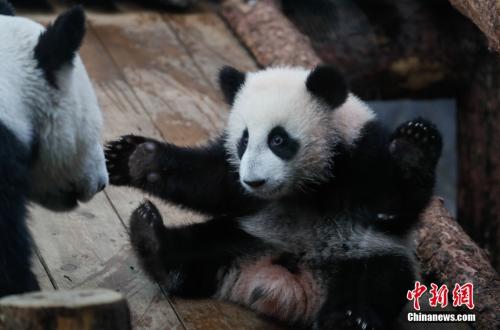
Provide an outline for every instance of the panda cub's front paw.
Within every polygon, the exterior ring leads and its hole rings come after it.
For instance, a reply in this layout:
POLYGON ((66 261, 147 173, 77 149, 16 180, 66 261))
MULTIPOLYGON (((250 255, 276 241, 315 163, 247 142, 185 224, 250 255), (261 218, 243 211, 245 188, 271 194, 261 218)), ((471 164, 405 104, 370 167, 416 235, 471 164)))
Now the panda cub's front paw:
POLYGON ((162 169, 161 162, 161 154, 162 144, 154 140, 132 135, 122 136, 119 140, 108 143, 105 150, 108 171, 110 179, 110 183, 116 185, 130 185, 143 188, 151 184, 156 184, 160 182, 162 169))
POLYGON ((133 184, 139 187, 145 188, 148 186, 153 186, 161 183, 162 175, 166 168, 162 165, 163 145, 158 142, 152 140, 148 140, 138 146, 131 155, 128 163, 130 176, 133 184))
POLYGON ((426 170, 434 170, 441 153, 442 147, 442 137, 436 126, 429 121, 420 118, 401 124, 392 135, 389 150, 392 155, 399 163, 401 167, 410 169, 419 168, 426 170))
POLYGON ((110 183, 114 185, 126 185, 131 184, 131 180, 129 168, 129 160, 132 153, 136 150, 137 146, 145 142, 146 138, 140 136, 130 135, 126 135, 114 141, 108 142, 105 147, 106 164, 109 176, 110 183))

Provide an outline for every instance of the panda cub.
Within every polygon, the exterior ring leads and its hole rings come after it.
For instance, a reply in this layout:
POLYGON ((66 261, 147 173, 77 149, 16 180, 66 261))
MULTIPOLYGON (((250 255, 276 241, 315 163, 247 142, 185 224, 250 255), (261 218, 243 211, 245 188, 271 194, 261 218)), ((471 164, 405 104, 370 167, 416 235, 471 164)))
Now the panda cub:
POLYGON ((212 216, 207 222, 179 227, 164 226, 161 215, 151 202, 144 202, 131 216, 131 242, 148 274, 167 288, 170 293, 186 297, 213 297, 244 305, 262 314, 296 325, 327 329, 342 325, 362 328, 390 328, 406 302, 406 291, 414 285, 416 266, 409 237, 413 226, 432 195, 435 178, 435 169, 441 150, 441 134, 426 120, 418 119, 405 123, 391 134, 385 130, 365 103, 349 92, 342 75, 332 66, 319 66, 311 71, 300 68, 273 68, 245 74, 227 66, 220 73, 220 86, 227 101, 232 107, 226 129, 219 138, 201 147, 185 148, 130 134, 108 144, 106 154, 111 184, 136 187, 170 202, 212 216))
POLYGON ((75 8, 61 15, 46 29, 39 24, 25 18, 15 17, 13 10, 8 2, 0 0, 0 205, 0 296, 31 291, 39 289, 38 283, 30 268, 30 259, 32 252, 32 240, 26 224, 28 201, 33 201, 47 208, 57 211, 72 210, 80 202, 88 201, 107 184, 108 179, 101 139, 102 118, 92 86, 77 52, 85 32, 85 17, 81 8, 75 8))

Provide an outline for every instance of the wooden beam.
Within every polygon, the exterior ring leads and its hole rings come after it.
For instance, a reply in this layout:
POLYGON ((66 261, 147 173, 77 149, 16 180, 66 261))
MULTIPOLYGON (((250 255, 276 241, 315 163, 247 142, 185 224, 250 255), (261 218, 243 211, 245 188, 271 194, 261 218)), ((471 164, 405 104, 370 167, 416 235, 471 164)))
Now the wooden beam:
POLYGON ((471 237, 489 252, 493 266, 499 271, 500 267, 500 154, 498 150, 500 143, 500 59, 497 53, 487 53, 477 57, 477 63, 467 79, 467 84, 457 94, 458 116, 458 140, 457 144, 459 157, 458 215, 458 220, 471 237))
POLYGON ((486 36, 488 40, 490 49, 500 53, 500 2, 497 0, 449 0, 452 5, 464 15, 471 19, 471 20, 486 36))
POLYGON ((236 0, 225 0, 221 7, 221 13, 242 42, 247 46, 260 65, 265 67, 269 66, 286 65, 292 64, 307 67, 312 67, 322 62, 317 55, 311 46, 308 38, 304 35, 298 32, 291 22, 283 15, 275 0, 260 0, 251 4, 244 1, 236 0))

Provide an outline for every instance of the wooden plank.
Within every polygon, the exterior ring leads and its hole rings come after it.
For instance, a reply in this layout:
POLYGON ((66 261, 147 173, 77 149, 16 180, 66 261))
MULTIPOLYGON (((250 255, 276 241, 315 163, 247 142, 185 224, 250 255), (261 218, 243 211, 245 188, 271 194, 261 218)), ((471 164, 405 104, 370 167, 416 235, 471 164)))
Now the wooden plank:
POLYGON ((229 65, 244 71, 254 71, 257 67, 253 59, 240 42, 227 27, 220 17, 207 9, 187 15, 185 14, 162 14, 165 21, 174 32, 178 40, 184 47, 189 55, 207 80, 211 83, 214 88, 218 88, 217 78, 220 68, 225 65, 229 65))
POLYGON ((33 256, 32 263, 32 269, 34 273, 38 280, 40 286, 42 290, 53 290, 55 289, 53 284, 51 281, 50 276, 46 269, 44 267, 40 258, 37 251, 37 253, 33 256))
POLYGON ((141 102, 165 138, 175 143, 186 145, 191 145, 203 141, 208 137, 220 132, 228 112, 220 110, 227 108, 221 103, 221 96, 200 74, 182 46, 178 44, 175 36, 159 15, 150 13, 116 15, 108 19, 101 16, 91 16, 92 25, 97 34, 123 72, 141 102))
MULTIPOLYGON (((33 213, 32 230, 41 253, 47 264, 58 286, 63 289, 100 287, 114 289, 123 293, 127 298, 131 308, 134 328, 141 329, 182 329, 182 325, 168 301, 155 284, 148 280, 142 272, 129 246, 128 234, 105 194, 99 194, 93 201, 74 212, 66 214, 54 214, 37 207, 33 213)), ((90 74, 93 77, 100 104, 104 111, 105 123, 105 136, 111 139, 110 128, 123 125, 131 130, 135 127, 155 130, 148 118, 142 115, 136 109, 139 104, 125 81, 120 78, 119 71, 111 69, 113 64, 102 48, 97 50, 91 46, 99 43, 96 38, 89 32, 81 52, 90 74), (123 118, 128 118, 124 123, 123 118)))
MULTIPOLYGON (((219 94, 197 69, 196 65, 172 32, 159 15, 151 13, 118 15, 108 19, 98 16, 91 16, 92 28, 119 67, 140 101, 166 139, 177 144, 192 144, 203 141, 219 132, 223 127, 227 114, 219 94)), ((174 298, 174 306, 187 328, 192 329, 246 329, 271 328, 270 324, 244 309, 231 305, 210 300, 189 300, 174 298)), ((174 214, 163 212, 166 222, 173 223, 195 221, 192 214, 178 211, 174 214)), ((128 209, 123 218, 127 217, 130 213, 128 209)), ((114 203, 116 197, 111 196, 114 203)), ((121 208, 117 211, 121 214, 121 208)))
POLYGON ((131 308, 134 327, 140 329, 182 328, 180 323, 168 302, 155 285, 146 279, 130 249, 125 229, 103 194, 99 194, 90 203, 80 206, 78 210, 71 213, 64 213, 55 214, 41 208, 36 208, 33 213, 38 219, 32 223, 32 229, 35 234, 35 239, 55 281, 60 289, 89 288, 99 287, 113 289, 122 293, 127 297, 131 308))

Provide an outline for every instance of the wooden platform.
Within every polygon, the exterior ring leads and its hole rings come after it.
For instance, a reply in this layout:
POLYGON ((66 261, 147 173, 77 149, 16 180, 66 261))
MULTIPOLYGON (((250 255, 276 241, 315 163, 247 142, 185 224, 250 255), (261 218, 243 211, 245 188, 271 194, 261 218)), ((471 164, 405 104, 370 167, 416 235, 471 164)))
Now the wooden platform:
MULTIPOLYGON (((185 145, 196 144, 218 133, 223 126, 227 115, 227 109, 216 87, 216 74, 222 64, 230 64, 245 70, 255 68, 255 63, 213 10, 209 8, 202 8, 186 14, 161 13, 128 7, 115 14, 88 13, 89 25, 81 55, 93 82, 105 117, 104 140, 109 140, 128 133, 135 133, 185 145)), ((127 297, 132 313, 134 329, 269 329, 275 327, 245 309, 209 300, 199 301, 185 300, 167 296, 157 285, 145 277, 132 253, 127 235, 128 217, 133 210, 146 196, 125 188, 109 187, 90 202, 68 214, 55 214, 34 206, 31 215, 31 228, 38 248, 34 265, 43 289, 108 288, 121 292, 127 297)), ((167 205, 161 205, 165 220, 171 223, 201 221, 202 217, 184 212, 167 205)), ((51 21, 55 14, 40 15, 19 12, 45 24, 51 21)))

